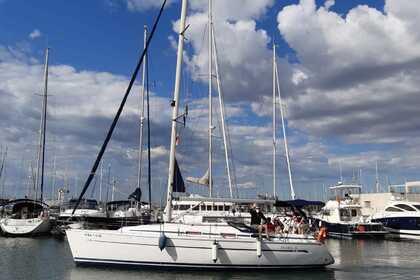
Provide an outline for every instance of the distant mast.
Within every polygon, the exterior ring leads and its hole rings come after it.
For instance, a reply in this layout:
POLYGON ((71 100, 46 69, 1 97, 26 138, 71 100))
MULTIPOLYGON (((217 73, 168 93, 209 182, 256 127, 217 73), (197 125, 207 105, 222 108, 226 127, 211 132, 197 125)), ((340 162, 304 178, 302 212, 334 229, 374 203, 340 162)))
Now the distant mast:
POLYGON ((170 153, 169 162, 168 178, 167 193, 167 201, 165 209, 165 215, 164 220, 168 223, 172 218, 172 196, 174 184, 175 157, 176 149, 177 127, 177 123, 179 103, 179 96, 181 79, 182 69, 182 61, 184 41, 185 35, 184 36, 185 28, 187 5, 187 0, 182 0, 182 5, 180 22, 177 53, 176 74, 174 90, 174 97, 171 104, 172 106, 171 131, 170 153))

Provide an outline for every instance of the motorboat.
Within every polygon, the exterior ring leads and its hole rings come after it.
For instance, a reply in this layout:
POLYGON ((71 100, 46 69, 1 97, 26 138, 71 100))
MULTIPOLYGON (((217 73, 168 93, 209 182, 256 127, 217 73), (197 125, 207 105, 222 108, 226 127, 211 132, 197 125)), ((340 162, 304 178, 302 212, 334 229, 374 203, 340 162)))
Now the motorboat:
POLYGON ((400 201, 393 201, 387 205, 384 210, 377 213, 372 216, 372 221, 382 223, 387 230, 391 233, 391 236, 400 238, 411 239, 420 239, 420 203, 416 202, 400 201))
POLYGON ((354 238, 384 238, 388 232, 381 223, 369 221, 368 217, 364 217, 361 212, 361 206, 358 199, 361 191, 362 186, 355 184, 344 184, 340 183, 330 188, 330 189, 334 195, 334 199, 329 200, 321 210, 320 212, 312 216, 315 225, 326 228, 328 232, 328 236, 336 238, 345 238, 349 239, 354 238))
POLYGON ((39 201, 28 199, 19 199, 8 202, 3 209, 3 217, 0 222, 0 226, 3 234, 9 236, 26 236, 48 234, 51 228, 51 225, 49 217, 48 205, 39 201))

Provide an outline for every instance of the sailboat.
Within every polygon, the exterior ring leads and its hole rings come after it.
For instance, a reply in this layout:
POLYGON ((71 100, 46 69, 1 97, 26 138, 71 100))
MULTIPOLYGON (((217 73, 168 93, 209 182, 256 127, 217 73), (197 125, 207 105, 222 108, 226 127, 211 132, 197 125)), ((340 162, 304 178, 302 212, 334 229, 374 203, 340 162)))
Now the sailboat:
POLYGON ((49 49, 47 47, 45 54, 44 83, 44 89, 39 143, 38 160, 35 184, 36 193, 35 195, 35 199, 29 199, 27 198, 10 201, 3 207, 5 215, 0 222, 0 227, 3 234, 10 236, 16 236, 42 234, 50 233, 51 225, 49 214, 49 206, 43 202, 44 173, 45 161, 46 124, 47 110, 48 63, 49 49), (38 189, 40 192, 40 198, 37 197, 38 189))
MULTIPOLYGON (((325 245, 311 238, 296 237, 294 235, 264 239, 252 229, 242 224, 212 225, 198 225, 173 222, 172 215, 172 207, 173 191, 178 188, 178 182, 177 166, 175 158, 181 70, 187 7, 187 0, 183 0, 182 4, 177 56, 174 98, 172 102, 171 135, 167 195, 167 202, 164 215, 164 223, 123 227, 118 230, 95 230, 67 229, 67 238, 74 260, 78 264, 107 264, 143 266, 161 268, 168 267, 172 268, 243 269, 275 269, 297 267, 323 267, 334 262, 325 245)), ((211 0, 209 4, 211 13, 211 0)))

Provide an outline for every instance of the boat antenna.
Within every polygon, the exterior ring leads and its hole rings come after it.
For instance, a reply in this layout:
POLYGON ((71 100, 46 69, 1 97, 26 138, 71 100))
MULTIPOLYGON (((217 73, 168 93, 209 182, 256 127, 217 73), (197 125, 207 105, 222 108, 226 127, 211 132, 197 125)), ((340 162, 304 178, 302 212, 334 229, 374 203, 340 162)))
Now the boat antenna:
POLYGON ((146 45, 140 57, 136 67, 133 73, 130 81, 120 105, 116 115, 113 121, 102 146, 95 161, 90 173, 81 192, 78 200, 73 209, 72 216, 78 207, 94 176, 107 146, 124 107, 140 68, 143 62, 146 52, 152 39, 166 4, 167 0, 164 0, 157 16, 153 25, 153 27, 149 37, 147 40, 146 45))

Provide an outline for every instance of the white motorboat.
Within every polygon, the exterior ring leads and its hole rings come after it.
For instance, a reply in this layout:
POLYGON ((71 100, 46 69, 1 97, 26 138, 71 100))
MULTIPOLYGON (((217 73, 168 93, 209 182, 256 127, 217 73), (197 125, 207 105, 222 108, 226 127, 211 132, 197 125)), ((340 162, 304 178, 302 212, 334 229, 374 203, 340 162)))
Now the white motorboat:
POLYGON ((383 211, 377 213, 372 216, 372 221, 382 223, 385 227, 394 237, 410 239, 420 239, 420 203, 416 202, 400 201, 393 201, 387 205, 383 211))
POLYGON ((337 238, 383 238, 388 232, 381 223, 369 221, 368 219, 361 214, 361 206, 358 199, 361 189, 361 185, 347 184, 343 184, 339 183, 339 184, 330 188, 330 189, 334 194, 335 199, 329 200, 319 213, 311 217, 315 220, 315 224, 321 225, 327 228, 329 236, 337 238))
POLYGON ((18 199, 10 202, 3 207, 6 214, 0 221, 0 226, 3 234, 10 236, 27 236, 44 234, 49 233, 51 226, 49 216, 48 205, 39 201, 28 199, 18 199))

